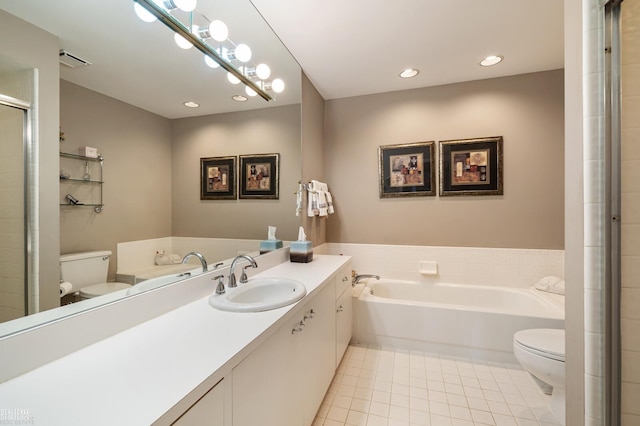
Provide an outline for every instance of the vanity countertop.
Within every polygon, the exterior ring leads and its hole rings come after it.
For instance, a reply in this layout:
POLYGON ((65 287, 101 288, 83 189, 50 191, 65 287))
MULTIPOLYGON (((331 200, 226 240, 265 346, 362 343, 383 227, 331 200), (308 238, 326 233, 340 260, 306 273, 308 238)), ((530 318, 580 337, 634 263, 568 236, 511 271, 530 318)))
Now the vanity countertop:
MULTIPOLYGON (((351 258, 344 256, 329 256, 317 255, 311 263, 283 263, 254 276, 259 277, 279 277, 299 280, 307 287, 307 296, 295 304, 270 311, 255 313, 237 313, 220 311, 209 306, 207 297, 202 298, 40 367, 0 385, 0 409, 26 413, 37 425, 150 425, 205 381, 212 386, 230 372, 232 368, 272 333, 284 321, 294 315, 295 307, 317 292, 320 286, 351 258)), ((200 275, 191 279, 211 279, 200 275)))

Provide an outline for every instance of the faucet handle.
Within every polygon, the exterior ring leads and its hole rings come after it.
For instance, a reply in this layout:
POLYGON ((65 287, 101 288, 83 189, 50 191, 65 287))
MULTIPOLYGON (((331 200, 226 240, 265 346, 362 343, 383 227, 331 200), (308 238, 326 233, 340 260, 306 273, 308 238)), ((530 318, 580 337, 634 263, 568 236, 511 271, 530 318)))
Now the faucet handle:
POLYGON ((224 294, 225 292, 225 287, 223 281, 224 275, 218 275, 211 279, 214 280, 218 280, 215 293, 219 295, 224 294))
POLYGON ((248 281, 248 279, 246 271, 247 268, 253 267, 250 263, 242 268, 242 273, 239 282, 242 283, 247 283, 248 281))

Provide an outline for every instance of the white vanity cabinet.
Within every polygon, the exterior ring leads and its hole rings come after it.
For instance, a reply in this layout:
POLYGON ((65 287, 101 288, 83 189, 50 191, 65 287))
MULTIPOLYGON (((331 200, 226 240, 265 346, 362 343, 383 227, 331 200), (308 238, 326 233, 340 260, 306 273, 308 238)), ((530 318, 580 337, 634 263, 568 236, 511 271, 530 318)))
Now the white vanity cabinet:
POLYGON ((179 418, 171 425, 178 426, 203 426, 207 425, 214 426, 224 426, 224 401, 223 380, 221 380, 179 418))
POLYGON ((311 425, 335 372, 335 285, 332 279, 284 324, 271 336, 233 369, 232 376, 233 426, 292 426, 311 425))
POLYGON ((349 263, 339 270, 336 277, 336 300, 335 304, 336 316, 336 349, 335 358, 336 362, 335 367, 338 367, 347 348, 352 336, 352 319, 353 311, 352 307, 351 264, 349 263))

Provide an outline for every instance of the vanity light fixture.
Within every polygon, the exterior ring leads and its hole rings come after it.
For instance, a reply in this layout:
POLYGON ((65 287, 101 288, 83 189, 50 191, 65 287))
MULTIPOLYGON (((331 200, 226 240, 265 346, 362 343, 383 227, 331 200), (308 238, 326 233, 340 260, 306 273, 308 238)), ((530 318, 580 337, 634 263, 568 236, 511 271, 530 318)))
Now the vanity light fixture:
POLYGON ((235 85, 240 83, 241 81, 236 76, 229 72, 227 74, 227 79, 229 82, 230 83, 235 85))
POLYGON ((285 85, 284 81, 278 78, 277 78, 270 82, 265 81, 262 84, 263 89, 268 90, 272 90, 276 93, 281 93, 285 90, 285 85))
POLYGON ((243 102, 247 101, 249 99, 246 96, 242 95, 233 95, 232 98, 234 101, 243 102))
POLYGON ((409 68, 404 70, 398 75, 402 78, 411 78, 416 76, 419 74, 420 70, 415 68, 409 68))
POLYGON ((192 46, 193 48, 193 44, 177 33, 175 33, 174 36, 174 40, 178 47, 179 47, 186 50, 191 48, 192 46))
POLYGON ((186 107, 193 108, 198 108, 200 105, 198 103, 191 101, 186 101, 188 102, 184 102, 184 104, 186 107))
MULTIPOLYGON (((227 78, 233 84, 243 83, 247 88, 247 94, 252 92, 260 96, 267 101, 274 99, 267 89, 279 94, 284 90, 285 84, 281 79, 266 81, 271 72, 268 66, 264 64, 254 65, 247 63, 251 60, 252 52, 249 46, 245 44, 234 44, 228 37, 228 29, 222 21, 215 20, 202 27, 193 24, 194 17, 197 0, 133 0, 135 12, 139 18, 146 22, 153 22, 158 19, 175 33, 174 38, 177 44, 184 49, 188 49, 194 46, 204 55, 206 64, 212 68, 222 67, 228 73, 227 78), (190 22, 187 26, 169 13, 176 8, 180 9, 190 14, 189 18, 190 22), (207 44, 209 39, 217 41, 215 45, 207 44), (238 62, 245 64, 241 66, 234 65, 238 62)), ((245 98, 234 100, 247 101, 246 96, 236 95, 245 98)), ((197 16, 205 17, 199 13, 197 16)))
POLYGON ((480 65, 486 67, 495 65, 499 63, 504 59, 503 56, 491 55, 486 57, 480 61, 480 65))

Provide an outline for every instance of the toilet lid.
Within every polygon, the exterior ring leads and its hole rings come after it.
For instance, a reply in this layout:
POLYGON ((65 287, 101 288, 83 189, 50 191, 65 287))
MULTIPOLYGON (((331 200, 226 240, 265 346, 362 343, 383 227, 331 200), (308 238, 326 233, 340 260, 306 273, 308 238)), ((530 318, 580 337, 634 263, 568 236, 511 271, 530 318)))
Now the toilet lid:
POLYGON ((520 345, 542 356, 553 359, 563 361, 565 360, 565 331, 558 329, 530 329, 516 332, 514 335, 514 341, 520 345))
POLYGON ((96 284, 89 286, 85 287, 80 290, 80 295, 88 297, 95 297, 103 295, 128 288, 132 286, 129 284, 117 282, 109 282, 107 283, 96 284))

